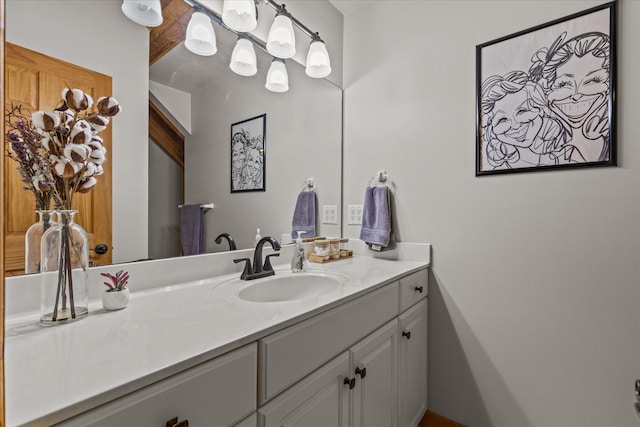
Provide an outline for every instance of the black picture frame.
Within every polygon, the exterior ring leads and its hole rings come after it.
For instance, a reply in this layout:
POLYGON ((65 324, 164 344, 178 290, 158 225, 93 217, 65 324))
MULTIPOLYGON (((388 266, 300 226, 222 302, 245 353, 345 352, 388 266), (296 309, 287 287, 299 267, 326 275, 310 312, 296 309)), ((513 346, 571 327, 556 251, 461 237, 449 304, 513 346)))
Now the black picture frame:
POLYGON ((266 113, 232 124, 231 131, 230 147, 231 193, 241 192, 262 191, 266 191, 266 113))
POLYGON ((476 46, 476 176, 520 172, 617 165, 616 134, 616 74, 617 64, 616 15, 616 0, 476 46))

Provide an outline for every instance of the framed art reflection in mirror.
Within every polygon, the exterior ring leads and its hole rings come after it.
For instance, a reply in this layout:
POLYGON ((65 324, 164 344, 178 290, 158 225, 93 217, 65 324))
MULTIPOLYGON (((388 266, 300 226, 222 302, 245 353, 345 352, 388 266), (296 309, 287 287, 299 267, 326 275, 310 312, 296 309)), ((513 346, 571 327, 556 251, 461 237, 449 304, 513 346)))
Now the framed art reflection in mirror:
POLYGON ((265 191, 266 161, 266 113, 261 115, 235 123, 231 125, 231 192, 265 191))

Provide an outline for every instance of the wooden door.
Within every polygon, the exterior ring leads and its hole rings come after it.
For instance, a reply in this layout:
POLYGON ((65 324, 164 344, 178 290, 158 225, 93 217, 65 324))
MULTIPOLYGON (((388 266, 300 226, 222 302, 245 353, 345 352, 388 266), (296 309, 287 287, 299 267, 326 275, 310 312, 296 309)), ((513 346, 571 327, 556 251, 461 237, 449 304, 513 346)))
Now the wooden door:
MULTIPOLYGON (((78 88, 92 96, 95 102, 99 96, 111 96, 111 77, 8 43, 5 43, 5 75, 4 98, 5 112, 11 105, 21 104, 31 112, 42 110, 54 110, 61 98, 61 92, 65 87, 78 88)), ((113 122, 108 128, 100 133, 107 151, 107 161, 103 164, 104 175, 98 177, 98 183, 88 194, 77 194, 74 198, 74 209, 79 210, 75 220, 88 232, 90 252, 89 256, 91 265, 103 265, 111 263, 112 189, 112 178, 110 157, 113 122), (105 243, 109 249, 106 254, 99 255, 94 252, 95 245, 105 243)), ((24 274, 25 243, 24 236, 29 226, 37 220, 34 197, 31 192, 24 190, 15 163, 5 155, 5 184, 4 189, 5 245, 4 258, 6 275, 24 274)))

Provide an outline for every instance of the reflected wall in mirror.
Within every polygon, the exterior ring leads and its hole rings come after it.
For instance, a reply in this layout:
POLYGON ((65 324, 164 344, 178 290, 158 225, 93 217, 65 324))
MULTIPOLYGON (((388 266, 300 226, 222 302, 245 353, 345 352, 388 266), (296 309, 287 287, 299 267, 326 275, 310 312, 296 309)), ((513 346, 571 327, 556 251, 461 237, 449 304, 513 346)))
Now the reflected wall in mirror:
MULTIPOLYGON (((178 231, 180 212, 177 205, 181 203, 214 203, 216 208, 205 215, 208 253, 225 250, 226 246, 214 243, 215 236, 223 232, 231 233, 240 248, 252 247, 257 227, 265 235, 279 236, 290 232, 292 215, 297 195, 307 177, 314 177, 317 183, 320 213, 323 204, 340 205, 341 175, 342 91, 327 81, 307 78, 301 65, 293 61, 287 61, 291 89, 285 94, 274 94, 264 89, 264 80, 271 58, 258 51, 259 75, 243 78, 230 71, 228 64, 236 36, 213 24, 219 40, 218 53, 212 57, 199 57, 187 52, 182 43, 153 65, 151 76, 165 92, 178 91, 190 100, 190 120, 183 126, 175 117, 183 118, 173 105, 162 105, 177 125, 190 130, 186 133, 185 152, 184 190, 180 182, 181 171, 148 138, 149 72, 149 31, 127 19, 121 12, 119 1, 99 0, 80 2, 73 0, 8 0, 6 10, 7 41, 112 77, 112 92, 123 107, 123 112, 112 123, 113 143, 108 159, 113 171, 113 198, 112 261, 118 263, 142 259, 175 256, 179 254, 178 231), (230 124, 264 113, 267 117, 266 144, 268 148, 266 187, 265 193, 230 194, 230 124), (47 37, 32 28, 50 28, 52 23, 66 22, 64 43, 57 37, 47 37), (164 248, 154 252, 149 248, 164 248)), ((340 224, 319 224, 319 233, 328 236, 339 236, 340 224)), ((318 2, 309 2, 298 7, 310 8, 317 7, 318 2)), ((159 90, 157 100, 163 98, 159 90)))

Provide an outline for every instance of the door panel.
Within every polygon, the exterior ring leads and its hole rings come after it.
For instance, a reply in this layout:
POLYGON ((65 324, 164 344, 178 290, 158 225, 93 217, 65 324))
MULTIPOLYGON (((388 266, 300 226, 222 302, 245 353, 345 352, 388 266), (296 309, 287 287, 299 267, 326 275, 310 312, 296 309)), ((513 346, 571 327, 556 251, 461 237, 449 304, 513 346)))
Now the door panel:
POLYGON ((350 374, 358 379, 353 394, 354 399, 353 422, 353 427, 397 427, 398 423, 398 321, 394 319, 351 348, 352 360, 350 374))
MULTIPOLYGON (((11 105, 20 104, 31 112, 54 109, 60 100, 62 90, 66 87, 79 88, 92 96, 95 102, 99 96, 111 96, 111 77, 8 43, 6 47, 5 86, 5 112, 11 105)), ((76 216, 77 221, 88 233, 90 245, 90 264, 104 265, 111 263, 111 230, 112 220, 111 203, 112 183, 111 164, 109 157, 111 150, 112 123, 108 128, 100 133, 107 151, 108 160, 103 164, 105 174, 98 177, 98 183, 88 194, 75 194, 73 209, 80 211, 76 216), (92 250, 98 243, 105 243, 109 248, 109 252, 99 256, 92 250)), ((8 275, 24 273, 24 235, 28 227, 36 221, 35 204, 32 193, 24 190, 15 163, 5 155, 5 268, 8 275)))

